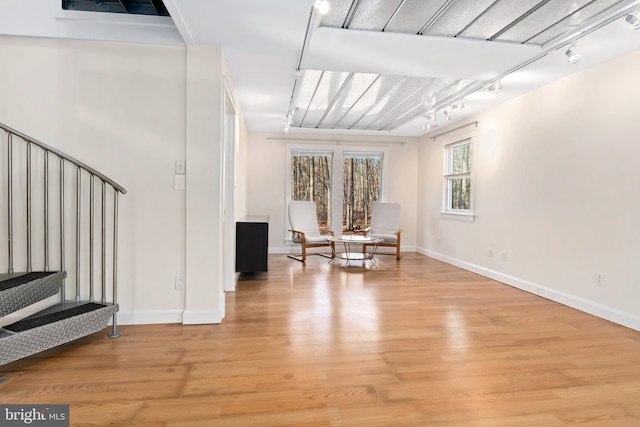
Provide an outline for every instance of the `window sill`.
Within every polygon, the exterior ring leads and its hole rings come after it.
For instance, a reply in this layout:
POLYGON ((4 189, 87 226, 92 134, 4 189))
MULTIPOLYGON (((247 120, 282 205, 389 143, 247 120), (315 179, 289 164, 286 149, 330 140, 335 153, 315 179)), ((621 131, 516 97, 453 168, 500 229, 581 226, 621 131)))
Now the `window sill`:
POLYGON ((474 222, 475 220, 475 214, 471 212, 461 212, 445 211, 441 211, 440 214, 443 219, 455 220, 459 221, 474 222))

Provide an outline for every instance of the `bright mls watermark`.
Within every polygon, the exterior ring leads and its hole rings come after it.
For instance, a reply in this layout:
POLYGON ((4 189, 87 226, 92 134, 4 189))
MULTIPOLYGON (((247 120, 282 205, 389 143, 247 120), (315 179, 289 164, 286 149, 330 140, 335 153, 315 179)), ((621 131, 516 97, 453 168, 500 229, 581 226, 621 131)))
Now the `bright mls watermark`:
POLYGON ((18 405, 20 404, 4 405, 0 404, 0 426, 4 427, 23 426, 50 427, 70 427, 69 414, 69 405, 60 404, 46 405, 18 405))

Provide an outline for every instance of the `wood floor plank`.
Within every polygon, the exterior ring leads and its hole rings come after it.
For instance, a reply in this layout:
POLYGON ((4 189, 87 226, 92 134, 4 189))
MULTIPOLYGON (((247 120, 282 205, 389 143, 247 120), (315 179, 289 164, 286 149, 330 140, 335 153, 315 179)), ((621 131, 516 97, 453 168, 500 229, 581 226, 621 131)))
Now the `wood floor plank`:
POLYGON ((377 269, 331 265, 322 257, 310 257, 305 265, 281 255, 270 255, 268 273, 242 276, 235 292, 226 294, 226 317, 221 325, 123 325, 121 338, 107 340, 103 331, 70 344, 0 367, 0 394, 3 404, 69 403, 72 426, 182 427, 271 426, 314 427, 436 426, 475 427, 526 426, 640 426, 640 333, 418 254, 406 253, 400 261, 382 256, 377 269))

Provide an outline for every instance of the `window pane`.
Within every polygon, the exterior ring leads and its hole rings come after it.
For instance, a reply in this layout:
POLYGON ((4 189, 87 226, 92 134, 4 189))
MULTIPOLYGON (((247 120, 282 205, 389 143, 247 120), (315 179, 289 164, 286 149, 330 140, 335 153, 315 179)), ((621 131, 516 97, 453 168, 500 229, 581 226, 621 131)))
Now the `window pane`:
POLYGON ((348 153, 344 153, 344 179, 343 220, 342 229, 343 233, 347 233, 366 229, 370 224, 372 202, 380 200, 381 190, 382 153, 348 153))
POLYGON ((449 209, 454 210, 471 210, 471 178, 453 178, 449 180, 449 195, 450 199, 448 205, 449 209))
POLYGON ((331 229, 330 219, 331 181, 331 171, 332 157, 330 154, 314 153, 304 153, 299 151, 292 154, 291 169, 291 200, 296 201, 315 201, 317 210, 318 220, 321 232, 327 231, 331 229))
POLYGON ((452 147, 451 152, 452 168, 451 173, 453 174, 470 173, 470 162, 471 158, 470 153, 470 143, 466 143, 452 147))

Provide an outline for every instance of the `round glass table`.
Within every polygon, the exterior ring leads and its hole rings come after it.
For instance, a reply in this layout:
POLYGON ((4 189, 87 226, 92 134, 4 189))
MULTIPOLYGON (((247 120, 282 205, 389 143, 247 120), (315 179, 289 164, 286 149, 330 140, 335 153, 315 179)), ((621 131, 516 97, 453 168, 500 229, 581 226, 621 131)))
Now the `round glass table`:
POLYGON ((383 240, 372 236, 354 235, 343 235, 341 236, 328 236, 327 239, 331 242, 335 243, 336 249, 332 247, 334 258, 330 261, 330 263, 336 258, 341 259, 346 261, 345 268, 349 266, 351 261, 361 261, 364 268, 366 260, 371 261, 372 265, 377 267, 377 263, 374 256, 379 244, 383 240), (361 245, 364 243, 373 244, 372 249, 368 251, 360 250, 353 250, 352 245, 361 245), (337 248, 341 244, 343 245, 344 251, 339 251, 337 248))

